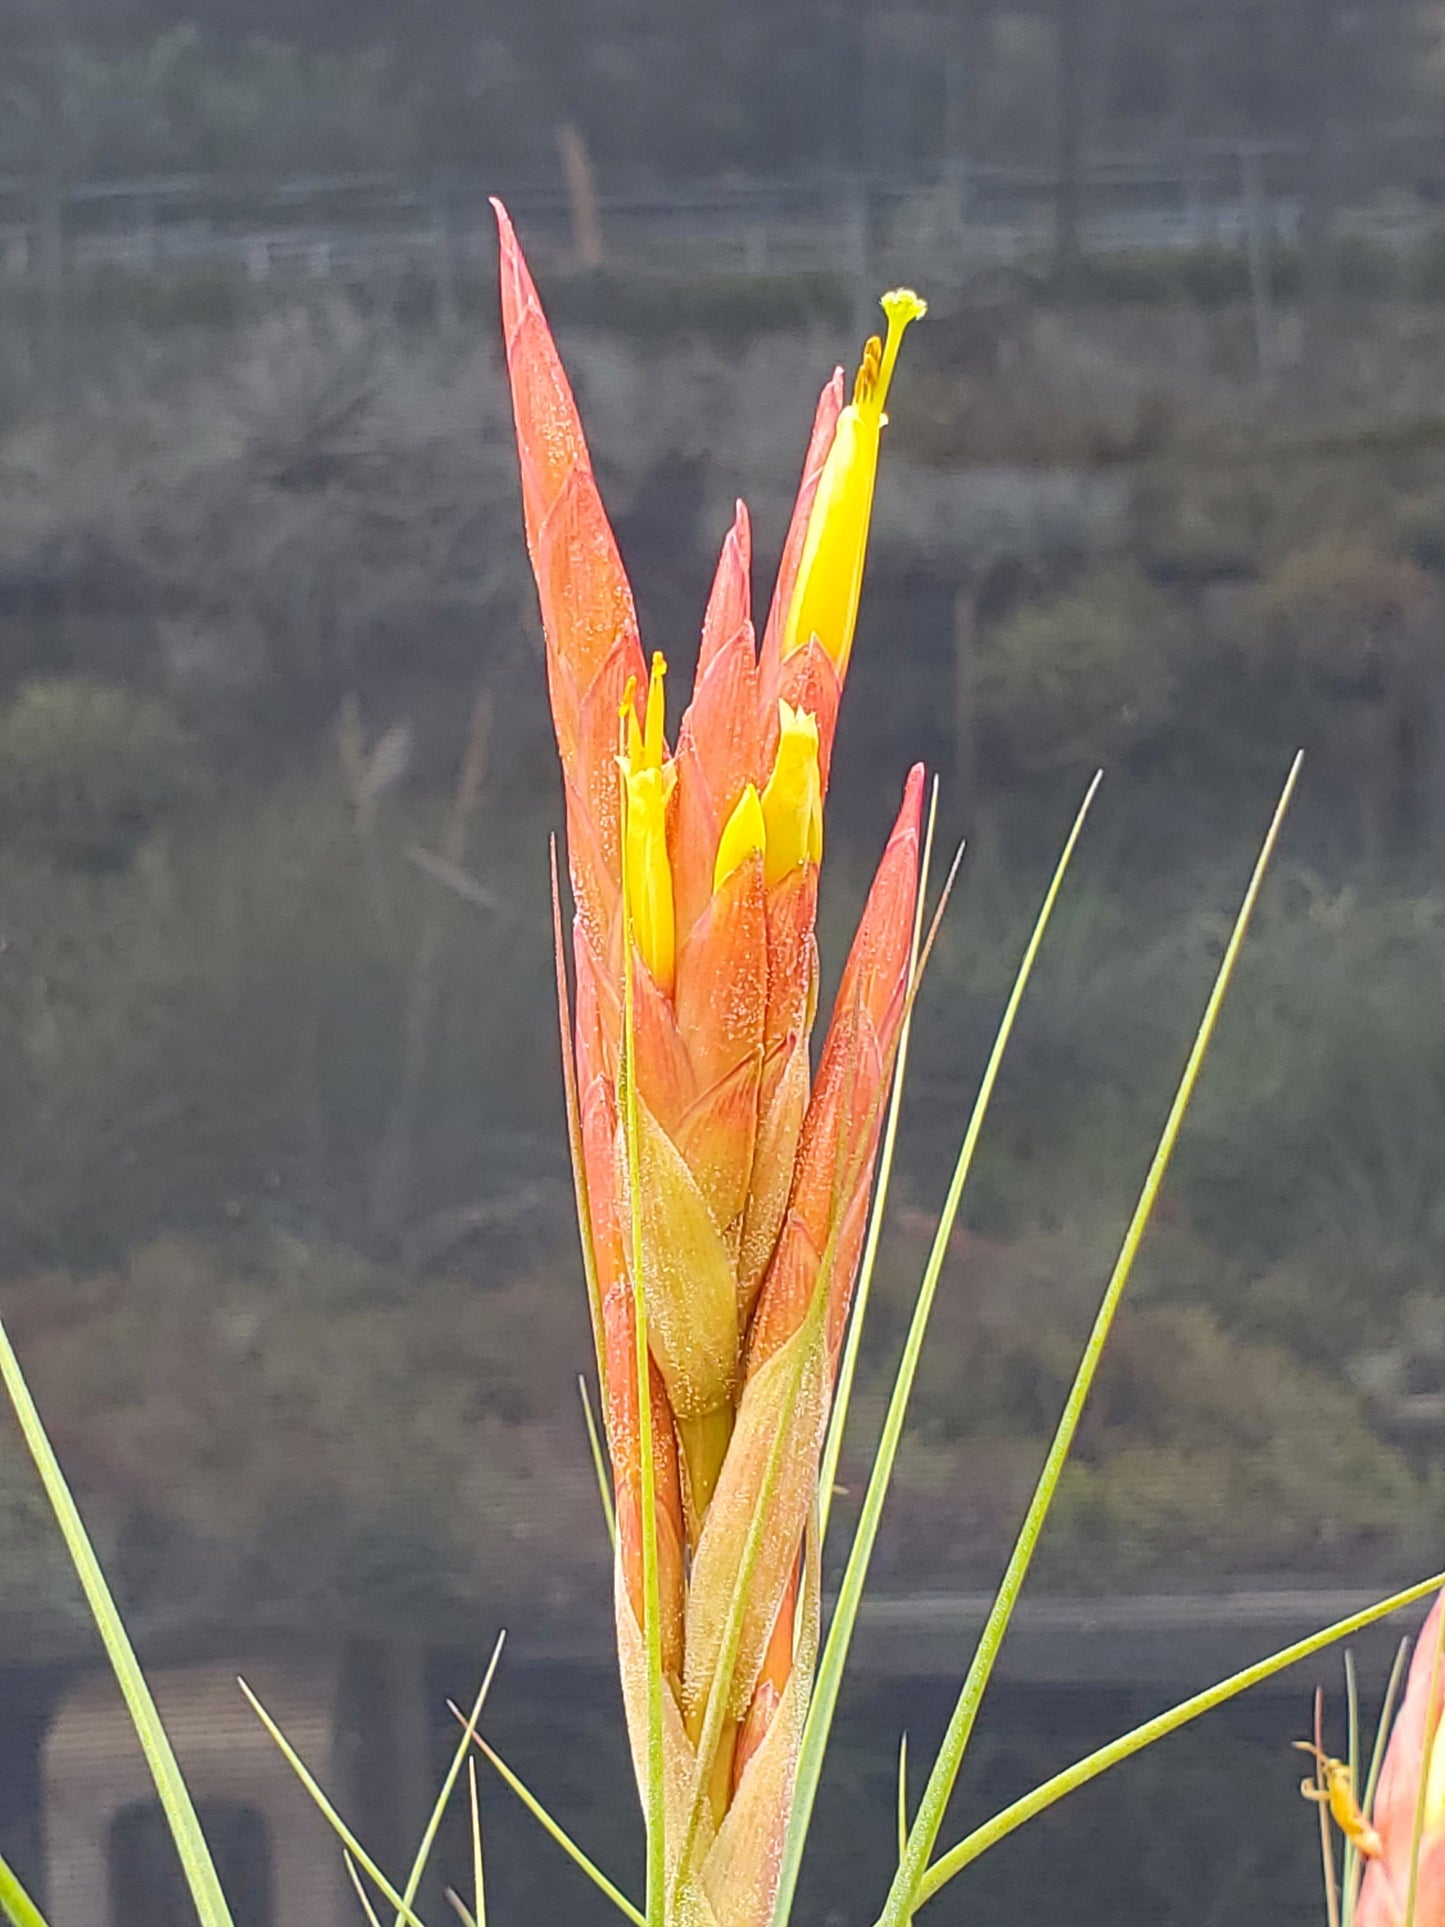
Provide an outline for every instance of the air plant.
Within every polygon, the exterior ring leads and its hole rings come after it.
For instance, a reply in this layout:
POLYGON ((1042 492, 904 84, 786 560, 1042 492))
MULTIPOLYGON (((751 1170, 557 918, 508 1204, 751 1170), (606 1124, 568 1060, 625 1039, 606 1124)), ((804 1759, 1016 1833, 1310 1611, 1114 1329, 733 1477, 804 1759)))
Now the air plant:
MULTIPOLYGON (((570 388, 509 220, 499 206, 504 336, 517 426, 524 517, 546 634, 548 684, 564 780, 572 919, 569 978, 557 860, 553 878, 564 1088, 604 1425, 594 1448, 614 1550, 614 1606, 623 1694, 647 1842, 647 1887, 641 1907, 605 1875, 477 1731, 501 1642, 469 1714, 409 1875, 400 1886, 370 1857, 259 1702, 251 1703, 335 1829, 368 1919, 377 1893, 408 1927, 440 1819, 473 1744, 633 1927, 787 1927, 843 1674, 934 1300, 1001 1063, 1098 780, 1090 786, 1047 886, 963 1133, 831 1612, 821 1611, 821 1559, 891 1170, 913 1003, 954 868, 925 929, 924 905, 933 820, 920 767, 908 772, 815 1065, 811 1042, 819 982, 814 917, 834 735, 853 642, 887 395, 903 335, 924 304, 906 290, 884 297, 887 333, 868 342, 849 401, 838 369, 822 389, 772 601, 758 643, 751 618, 749 523, 741 505, 721 548, 687 709, 669 738, 664 659, 644 659, 630 588, 602 505, 570 388)), ((1179 1134, 1298 774, 1296 758, 1268 829, 1011 1556, 914 1813, 900 1784, 898 1862, 877 1927, 901 1927, 978 1856, 1059 1798, 1250 1686, 1442 1585, 1439 1574, 1262 1660, 1118 1737, 938 1850, 950 1794, 1179 1134)), ((2 1377, 150 1762, 202 1927, 231 1927, 228 1906, 177 1762, 11 1344, 0 1327, 2 1377)), ((1375 1821, 1389 1866, 1408 1796, 1386 1766, 1375 1821)), ((464 1922, 485 1922, 480 1822, 472 1780, 473 1900, 449 1896, 464 1922)), ((2 1860, 0 1911, 22 1927, 45 1924, 2 1860)), ((1397 1927, 1375 1897, 1373 1860, 1360 1893, 1360 1927, 1397 1927)), ((1322 1753, 1314 1786, 1324 1803, 1346 1790, 1322 1753)), ((1436 1669, 1406 1705, 1438 1708, 1436 1669)), ((1436 1803, 1417 1794, 1415 1838, 1436 1803)))

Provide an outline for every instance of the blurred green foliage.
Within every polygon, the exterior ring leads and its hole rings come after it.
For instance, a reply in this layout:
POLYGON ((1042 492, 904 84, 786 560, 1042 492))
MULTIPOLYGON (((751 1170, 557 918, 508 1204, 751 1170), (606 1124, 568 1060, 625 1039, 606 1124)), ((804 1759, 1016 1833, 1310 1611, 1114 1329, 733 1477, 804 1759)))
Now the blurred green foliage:
POLYGON ((1188 640, 1187 622, 1180 609, 1133 565, 1106 564, 1091 570, 1070 590, 1049 599, 1026 602, 988 631, 978 666, 978 714, 1023 768, 1039 770, 1113 761, 1167 722, 1177 693, 1178 664, 1188 640))
POLYGON ((9 843, 30 847, 70 864, 105 866, 126 860, 166 819, 197 799, 203 774, 193 741, 170 706, 155 697, 78 678, 27 684, 0 714, 0 832, 9 843))
POLYGON ((417 160, 421 108, 408 96, 396 60, 383 51, 319 50, 259 36, 231 43, 184 22, 145 39, 46 35, 33 46, 15 45, 0 150, 0 168, 42 175, 58 163, 69 176, 145 177, 184 172, 230 173, 254 184, 299 174, 408 167, 417 160))
POLYGON ((1287 553, 1264 578, 1257 591, 1255 636, 1262 657, 1267 652, 1286 675, 1298 675, 1348 688, 1386 676, 1436 608, 1438 589, 1418 562, 1381 551, 1364 542, 1330 535, 1287 553))
MULTIPOLYGON (((483 1290, 440 1274, 405 1291, 353 1251, 287 1237, 245 1260, 174 1237, 137 1248, 116 1272, 40 1274, 6 1292, 6 1318, 73 1480, 91 1495, 90 1514, 134 1630, 184 1597, 194 1618, 229 1624, 306 1603, 312 1622, 382 1630, 421 1610, 435 1626, 469 1630, 476 1591, 543 1613, 603 1584, 607 1550, 590 1467, 568 1433, 534 1421, 576 1397, 569 1362, 585 1339, 585 1309, 563 1281, 525 1268, 483 1290)), ((7 1565, 0 1613, 20 1619, 67 1595, 57 1565, 28 1555, 40 1516, 0 1488, 0 1539, 7 1565)))

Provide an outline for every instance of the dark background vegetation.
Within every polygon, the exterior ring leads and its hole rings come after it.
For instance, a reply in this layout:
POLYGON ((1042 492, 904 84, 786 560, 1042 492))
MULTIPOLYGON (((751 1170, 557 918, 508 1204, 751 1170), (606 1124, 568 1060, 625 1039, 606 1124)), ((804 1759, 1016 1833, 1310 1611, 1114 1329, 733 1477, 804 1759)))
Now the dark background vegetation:
MULTIPOLYGON (((3 5, 2 213, 39 262, 0 281, 0 1301, 139 1627, 266 1624, 454 1638, 507 1612, 590 1620, 607 1580, 572 1376, 589 1357, 564 1155, 551 995, 545 846, 560 811, 483 246, 447 276, 250 277, 225 263, 86 273, 80 243, 149 180, 213 223, 274 220, 278 193, 373 177, 474 225, 484 189, 513 196, 576 381, 645 622, 682 688, 712 558, 739 492, 754 504, 764 594, 819 381, 855 351, 868 288, 907 278, 934 299, 899 377, 834 798, 824 941, 836 965, 907 763, 922 754, 943 778, 942 824, 971 848, 920 1012, 894 1215, 859 1409, 862 1460, 955 1143, 1040 890, 1091 770, 1108 778, 1018 1035, 946 1281, 879 1564, 887 1587, 969 1588, 991 1580, 1063 1395, 1275 791, 1300 744, 1305 784, 1138 1280, 1041 1556, 1041 1579, 1067 1592, 1320 1577, 1369 1587, 1430 1561, 1440 1538, 1445 1407, 1445 407, 1445 14, 1416 0, 953 0, 881 7, 858 0, 506 0, 371 4, 3 5), (762 183, 803 183, 880 210, 859 267, 774 261, 764 273, 617 243, 613 205, 762 183), (1182 248, 1091 240, 1111 159, 1246 183, 1289 218, 1182 248), (957 245, 958 210, 1006 190, 1039 234, 998 266, 957 245), (558 128, 576 128, 601 206, 601 259, 562 218, 558 128)), ((25 1468, 0 1459, 0 1600, 20 1651, 62 1646, 76 1623, 25 1468)))

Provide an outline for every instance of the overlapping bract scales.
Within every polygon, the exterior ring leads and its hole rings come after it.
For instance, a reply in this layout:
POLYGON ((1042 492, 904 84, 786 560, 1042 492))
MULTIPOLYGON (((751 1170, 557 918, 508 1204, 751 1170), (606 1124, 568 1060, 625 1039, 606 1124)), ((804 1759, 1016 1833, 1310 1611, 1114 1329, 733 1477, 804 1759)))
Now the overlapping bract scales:
POLYGON ((918 874, 922 771, 913 771, 854 941, 814 1083, 809 1046, 819 987, 814 926, 825 798, 862 561, 886 374, 916 299, 891 308, 888 348, 871 342, 851 406, 837 370, 822 391, 761 648, 751 618, 749 517, 739 503, 708 598, 690 702, 668 752, 662 659, 646 671, 629 587, 603 510, 573 398, 509 220, 498 207, 504 331, 520 453, 525 521, 546 635, 548 683, 566 792, 576 1006, 570 1017, 569 1110, 616 1499, 618 1647, 635 1758, 645 1779, 646 1668, 638 1318, 645 1311, 662 1661, 670 1923, 762 1927, 770 1911, 818 1632, 816 1481, 839 1344, 858 1256, 886 1083, 906 1001, 918 874), (817 556, 843 555, 852 591, 832 596, 817 556), (804 589, 825 633, 794 633, 804 589), (740 1616, 729 1612, 746 1565, 740 1616), (838 520, 818 536, 823 503, 838 520))

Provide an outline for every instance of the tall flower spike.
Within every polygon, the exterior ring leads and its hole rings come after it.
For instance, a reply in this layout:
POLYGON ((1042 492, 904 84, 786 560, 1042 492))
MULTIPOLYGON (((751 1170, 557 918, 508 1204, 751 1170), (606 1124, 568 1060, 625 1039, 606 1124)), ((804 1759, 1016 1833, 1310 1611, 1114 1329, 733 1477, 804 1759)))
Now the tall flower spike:
POLYGON ((767 1927, 816 1655, 820 1582, 817 1534, 809 1531, 838 1338, 856 1263, 882 1094, 902 1012, 917 866, 921 775, 915 772, 867 904, 813 1090, 809 1052, 819 977, 814 926, 830 753, 856 612, 885 395, 903 329, 922 303, 888 296, 888 341, 871 343, 849 408, 837 374, 821 396, 760 655, 751 622, 749 520, 739 504, 709 598, 691 701, 669 752, 660 654, 645 677, 630 591, 601 504, 569 388, 511 226, 499 208, 504 319, 529 543, 546 633, 549 692, 564 776, 574 897, 573 1136, 617 1506, 614 1600, 623 1695, 639 1785, 648 1786, 649 1706, 661 1692, 668 1889, 662 1927, 767 1927), (745 1595, 741 1645, 723 1678, 723 1632, 753 1522, 767 1525, 745 1595), (655 1513, 644 1520, 637 1302, 645 1305, 655 1513), (648 1678, 642 1549, 656 1544, 662 1679, 648 1678))

